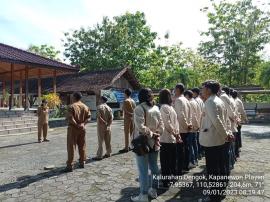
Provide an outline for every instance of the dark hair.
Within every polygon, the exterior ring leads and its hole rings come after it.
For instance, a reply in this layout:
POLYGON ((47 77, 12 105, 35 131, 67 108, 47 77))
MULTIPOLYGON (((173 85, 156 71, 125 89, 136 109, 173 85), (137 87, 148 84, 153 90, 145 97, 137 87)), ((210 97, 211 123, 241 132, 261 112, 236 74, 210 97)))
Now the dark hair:
POLYGON ((73 96, 77 102, 78 101, 81 100, 82 96, 81 92, 75 92, 74 91, 73 96))
POLYGON ((105 96, 101 96, 101 99, 106 103, 108 100, 109 99, 105 96))
POLYGON ((206 88, 210 89, 212 93, 216 95, 219 91, 220 89, 220 83, 214 80, 210 80, 205 82, 202 84, 205 88, 206 88))
POLYGON ((225 86, 221 88, 223 89, 222 90, 228 95, 230 95, 230 88, 226 86, 225 86))
POLYGON ((140 104, 144 102, 146 102, 147 105, 151 107, 154 105, 153 100, 152 94, 152 90, 149 88, 144 88, 140 90, 138 96, 139 102, 140 104))
POLYGON ((129 89, 125 89, 124 92, 128 97, 130 97, 132 92, 131 89, 127 88, 129 89))
POLYGON ((179 89, 180 93, 183 93, 185 89, 185 88, 184 84, 180 83, 178 83, 175 88, 175 89, 179 89))
POLYGON ((196 87, 190 90, 193 91, 191 92, 198 94, 199 96, 200 92, 200 89, 196 87))
POLYGON ((184 92, 184 96, 188 96, 190 98, 194 97, 193 96, 193 94, 191 90, 187 90, 184 92))
POLYGON ((42 104, 48 103, 46 99, 43 99, 42 102, 42 104))
POLYGON ((234 99, 238 97, 238 92, 235 90, 234 89, 231 93, 231 94, 234 99))
POLYGON ((172 103, 171 93, 169 89, 162 89, 159 94, 159 101, 160 105, 165 104, 171 105, 172 103))

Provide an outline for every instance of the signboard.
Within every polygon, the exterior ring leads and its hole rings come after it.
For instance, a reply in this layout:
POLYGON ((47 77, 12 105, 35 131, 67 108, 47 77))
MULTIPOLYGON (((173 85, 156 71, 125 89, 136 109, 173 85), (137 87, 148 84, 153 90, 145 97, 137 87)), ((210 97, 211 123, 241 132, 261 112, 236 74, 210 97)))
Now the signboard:
MULTIPOLYGON (((123 103, 123 102, 125 99, 124 92, 120 90, 101 90, 101 94, 102 96, 106 96, 108 98, 108 102, 113 103, 123 103)), ((131 96, 133 100, 137 103, 138 101, 138 92, 135 91, 134 93, 133 91, 131 96)))

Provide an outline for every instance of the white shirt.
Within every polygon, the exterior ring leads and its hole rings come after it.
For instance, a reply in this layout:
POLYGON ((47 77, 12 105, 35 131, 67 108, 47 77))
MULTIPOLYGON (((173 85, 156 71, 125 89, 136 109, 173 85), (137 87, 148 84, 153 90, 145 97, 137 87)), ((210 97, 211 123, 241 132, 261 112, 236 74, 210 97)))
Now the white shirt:
POLYGON ((218 97, 214 95, 213 95, 206 100, 204 110, 202 114, 202 121, 199 138, 199 141, 202 146, 209 147, 217 146, 225 144, 228 132, 227 133, 226 122, 226 115, 227 117, 225 106, 222 100, 218 97))
POLYGON ((164 131, 160 138, 160 142, 167 143, 176 143, 176 139, 174 135, 175 134, 179 134, 179 125, 176 112, 175 111, 173 107, 166 104, 163 104, 160 109, 162 120, 163 118, 164 126, 164 131))
POLYGON ((225 108, 227 111, 227 129, 231 131, 233 131, 232 119, 233 121, 235 117, 236 116, 232 107, 233 104, 232 104, 230 99, 228 95, 223 91, 220 96, 220 99, 224 102, 225 108))

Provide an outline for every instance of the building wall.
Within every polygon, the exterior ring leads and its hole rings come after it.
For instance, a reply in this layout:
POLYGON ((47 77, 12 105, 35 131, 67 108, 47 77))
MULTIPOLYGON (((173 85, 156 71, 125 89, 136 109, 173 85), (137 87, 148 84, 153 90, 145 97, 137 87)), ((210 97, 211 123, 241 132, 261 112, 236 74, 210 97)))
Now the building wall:
POLYGON ((127 88, 134 89, 131 85, 129 81, 125 78, 122 76, 121 78, 117 80, 113 83, 112 88, 125 89, 127 88))

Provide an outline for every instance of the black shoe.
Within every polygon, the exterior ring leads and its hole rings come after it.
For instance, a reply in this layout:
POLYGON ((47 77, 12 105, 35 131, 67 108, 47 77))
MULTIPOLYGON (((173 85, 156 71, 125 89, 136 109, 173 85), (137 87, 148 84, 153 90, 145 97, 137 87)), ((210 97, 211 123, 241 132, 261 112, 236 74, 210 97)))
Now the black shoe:
POLYGON ((123 149, 118 151, 120 152, 118 153, 126 153, 130 151, 130 149, 123 149))
POLYGON ((107 154, 106 154, 102 157, 104 158, 108 158, 112 156, 107 154))
POLYGON ((69 172, 73 172, 73 169, 69 167, 67 167, 62 171, 66 173, 69 172))
POLYGON ((85 164, 83 163, 81 164, 80 162, 79 167, 80 168, 84 168, 85 166, 85 164))
POLYGON ((42 143, 42 141, 40 140, 38 140, 38 143, 42 143))
POLYGON ((103 159, 98 157, 96 157, 91 158, 95 161, 99 161, 103 159))
POLYGON ((42 140, 45 142, 49 142, 51 140, 46 139, 42 140))

